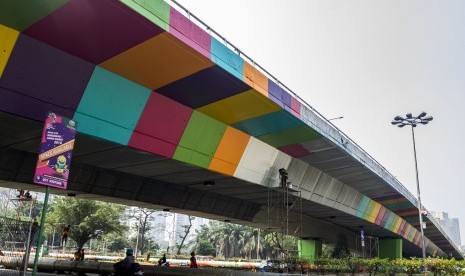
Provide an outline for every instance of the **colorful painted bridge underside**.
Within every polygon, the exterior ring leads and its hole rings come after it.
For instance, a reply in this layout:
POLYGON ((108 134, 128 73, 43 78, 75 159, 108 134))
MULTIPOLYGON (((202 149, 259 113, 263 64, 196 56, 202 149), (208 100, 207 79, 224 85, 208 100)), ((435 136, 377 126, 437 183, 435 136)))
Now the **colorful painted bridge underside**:
MULTIPOLYGON (((217 183, 214 192, 221 193, 231 179, 246 182, 255 192, 228 195, 263 204, 263 195, 256 197, 268 188, 278 186, 278 168, 286 168, 293 185, 301 190, 304 202, 308 207, 304 215, 335 223, 353 232, 359 231, 361 225, 382 236, 401 237, 417 252, 421 243, 415 198, 373 159, 327 121, 257 68, 174 8, 162 1, 126 0, 5 0, 0 2, 0 109, 3 113, 42 122, 48 110, 76 119, 80 135, 95 137, 124 147, 149 153, 149 160, 125 160, 126 164, 112 165, 115 160, 99 160, 96 148, 91 158, 77 154, 75 161, 176 184, 193 183, 191 171, 203 173, 194 182, 213 180, 217 183), (174 161, 182 162, 184 170, 175 175, 167 173, 174 161), (168 162, 161 172, 154 164, 161 161, 168 162)), ((457 248, 434 221, 427 219, 426 248, 430 254, 458 254, 457 248)), ((3 133, 14 137, 6 125, 2 125, 3 133)), ((3 137, 2 146, 15 143, 3 137)))

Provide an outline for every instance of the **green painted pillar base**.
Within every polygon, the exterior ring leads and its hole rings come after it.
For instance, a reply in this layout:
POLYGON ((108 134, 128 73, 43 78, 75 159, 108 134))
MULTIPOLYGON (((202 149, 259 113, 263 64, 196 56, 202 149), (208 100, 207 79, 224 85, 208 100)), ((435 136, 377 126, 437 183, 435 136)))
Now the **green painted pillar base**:
POLYGON ((314 259, 320 256, 321 256, 322 250, 322 242, 321 240, 309 239, 301 239, 299 243, 299 257, 303 259, 309 260, 312 264, 314 259))
POLYGON ((402 258, 402 239, 380 239, 379 242, 379 258, 384 258, 395 259, 402 258))

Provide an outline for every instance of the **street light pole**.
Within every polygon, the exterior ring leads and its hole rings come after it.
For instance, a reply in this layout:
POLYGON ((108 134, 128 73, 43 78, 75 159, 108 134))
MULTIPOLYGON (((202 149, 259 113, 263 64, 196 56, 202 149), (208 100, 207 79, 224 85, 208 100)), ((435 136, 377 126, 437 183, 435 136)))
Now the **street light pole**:
POLYGON ((411 126, 413 142, 414 156, 415 164, 416 178, 417 192, 419 216, 420 228, 421 235, 422 241, 422 248, 423 266, 423 270, 425 264, 424 262, 426 258, 425 243, 423 226, 422 211, 421 213, 422 208, 421 203, 421 198, 419 182, 418 166, 417 164, 416 147, 414 131, 414 127, 413 125, 411 126))
POLYGON ((397 115, 391 123, 401 128, 407 125, 411 126, 414 154, 415 168, 416 176, 417 196, 418 200, 417 204, 418 212, 420 227, 422 247, 422 269, 426 272, 425 261, 426 259, 425 240, 423 228, 422 207, 420 189, 419 178, 417 161, 416 148, 414 128, 419 124, 423 124, 425 125, 429 122, 433 120, 433 117, 429 116, 426 117, 426 112, 421 112, 417 117, 413 117, 411 113, 407 113, 405 118, 397 115))

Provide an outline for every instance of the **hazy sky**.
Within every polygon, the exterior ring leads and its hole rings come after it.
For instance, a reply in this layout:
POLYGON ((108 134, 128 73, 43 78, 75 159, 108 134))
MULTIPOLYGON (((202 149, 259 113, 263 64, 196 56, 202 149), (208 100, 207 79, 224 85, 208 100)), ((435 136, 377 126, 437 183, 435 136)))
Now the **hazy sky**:
POLYGON ((435 118, 430 124, 417 127, 415 131, 422 201, 428 210, 445 211, 452 217, 459 217, 461 224, 461 239, 465 245, 465 184, 464 147, 465 121, 459 117, 465 106, 465 1, 398 0, 366 1, 332 0, 290 0, 286 1, 264 0, 176 0, 265 68, 327 118, 345 117, 332 122, 393 174, 416 196, 416 187, 411 130, 406 127, 400 129, 390 124, 392 117, 410 112, 417 114, 424 110, 435 118))

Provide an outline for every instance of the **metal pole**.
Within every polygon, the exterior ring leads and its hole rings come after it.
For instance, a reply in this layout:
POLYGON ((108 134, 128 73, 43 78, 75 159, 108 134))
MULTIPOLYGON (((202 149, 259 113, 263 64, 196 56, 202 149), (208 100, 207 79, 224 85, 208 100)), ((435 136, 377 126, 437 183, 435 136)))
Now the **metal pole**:
POLYGON ((425 272, 426 271, 425 262, 426 258, 425 245, 424 233, 423 228, 422 209, 420 191, 419 178, 417 161, 416 150, 415 140, 414 129, 413 125, 411 125, 412 133, 413 144, 414 154, 415 165, 416 177, 417 190, 418 204, 418 212, 419 216, 420 228, 422 244, 422 268, 425 272))
POLYGON ((26 243, 26 251, 24 255, 24 257, 23 270, 21 274, 22 276, 26 276, 27 269, 28 267, 30 252, 31 235, 33 223, 32 216, 32 212, 34 204, 34 200, 32 198, 30 207, 29 216, 30 222, 28 236, 26 243))
POLYGON ((42 236, 44 228, 45 221, 47 208, 48 204, 48 199, 50 190, 50 186, 46 186, 46 191, 43 206, 41 217, 41 221, 39 231, 36 248, 35 256, 34 260, 32 276, 36 276, 37 270, 38 260, 40 247, 42 244, 42 236))

